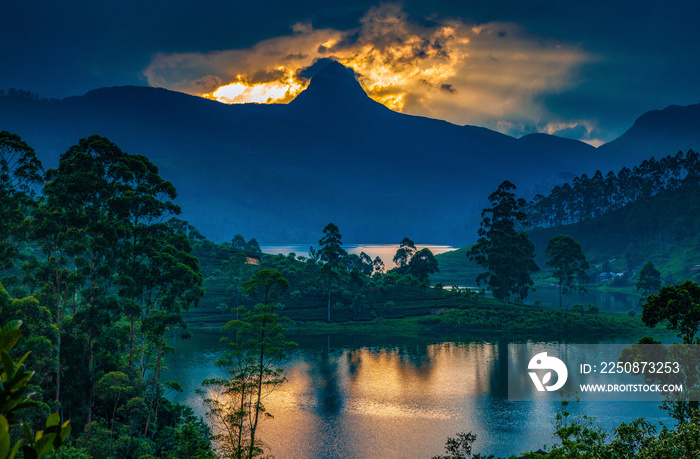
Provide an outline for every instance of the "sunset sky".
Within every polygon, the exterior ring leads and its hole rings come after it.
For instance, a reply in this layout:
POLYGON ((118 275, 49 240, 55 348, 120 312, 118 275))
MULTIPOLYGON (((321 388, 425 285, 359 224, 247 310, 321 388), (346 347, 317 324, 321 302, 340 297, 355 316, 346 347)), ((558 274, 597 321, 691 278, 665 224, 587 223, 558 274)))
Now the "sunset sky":
POLYGON ((65 2, 4 2, 0 19, 0 90, 15 87, 50 97, 76 96, 98 87, 131 84, 163 87, 229 103, 254 102, 287 102, 304 89, 313 73, 309 68, 317 59, 330 57, 354 69, 363 88, 371 97, 397 111, 491 128, 513 136, 542 132, 583 140, 596 146, 620 136, 643 112, 672 105, 700 104, 699 66, 700 38, 696 28, 700 12, 696 2, 524 1, 473 2, 465 1, 347 2, 285 2, 269 0, 242 3, 229 1, 155 1, 142 4, 129 0, 100 2, 76 0, 65 2))

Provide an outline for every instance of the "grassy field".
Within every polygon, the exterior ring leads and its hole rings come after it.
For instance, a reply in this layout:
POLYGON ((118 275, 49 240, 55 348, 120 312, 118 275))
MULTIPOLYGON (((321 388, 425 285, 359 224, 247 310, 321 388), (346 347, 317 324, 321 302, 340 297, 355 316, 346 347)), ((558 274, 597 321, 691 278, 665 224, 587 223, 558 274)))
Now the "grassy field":
POLYGON ((510 305, 507 311, 504 307, 497 308, 483 307, 449 310, 435 317, 420 319, 420 323, 442 331, 465 331, 492 334, 496 333, 521 334, 532 336, 560 337, 573 336, 600 336, 605 338, 642 335, 647 329, 639 319, 620 314, 604 313, 575 312, 552 308, 523 305, 510 305))
MULTIPOLYGON (((567 340, 579 338, 604 339, 629 338, 632 342, 645 335, 660 336, 669 335, 661 329, 651 330, 645 327, 639 319, 620 314, 579 312, 527 305, 510 305, 507 310, 502 303, 486 298, 454 298, 449 301, 439 301, 425 306, 433 307, 433 313, 419 316, 395 318, 380 318, 364 321, 348 321, 328 322, 320 320, 302 321, 290 321, 287 332, 292 335, 324 335, 328 334, 414 336, 429 334, 444 336, 460 335, 479 336, 507 336, 525 339, 567 340)), ((230 314, 189 314, 187 320, 191 328, 217 331, 226 320, 233 318, 230 314)))
POLYGON ((432 275, 431 280, 433 284, 443 282, 445 286, 476 286, 475 277, 484 270, 474 262, 468 260, 466 254, 472 246, 468 246, 455 250, 436 255, 439 265, 440 272, 432 275))

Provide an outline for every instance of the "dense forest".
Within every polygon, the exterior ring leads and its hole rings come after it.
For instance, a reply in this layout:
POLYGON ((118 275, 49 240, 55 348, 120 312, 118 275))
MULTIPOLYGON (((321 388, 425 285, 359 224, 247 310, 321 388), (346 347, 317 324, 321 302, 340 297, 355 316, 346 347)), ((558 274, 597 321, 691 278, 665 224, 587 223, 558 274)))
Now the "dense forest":
MULTIPOLYGON (((330 222, 319 233, 318 248, 310 247, 308 255, 264 255, 257 240, 235 235, 230 242, 213 243, 187 222, 177 218, 176 191, 147 157, 126 153, 106 138, 95 136, 81 140, 61 155, 58 168, 45 171, 31 148, 16 135, 4 131, 0 133, 0 312, 3 404, 0 408, 0 456, 71 458, 173 458, 256 457, 265 453, 256 434, 263 390, 285 382, 277 365, 294 345, 283 337, 288 323, 373 323, 386 328, 386 319, 395 319, 400 326, 421 332, 526 333, 553 338, 581 329, 599 333, 639 333, 639 320, 620 315, 598 313, 597 309, 566 311, 521 304, 532 284, 530 272, 539 269, 534 263, 534 249, 521 224, 536 205, 514 197, 512 184, 505 182, 491 197, 473 257, 479 258, 497 299, 490 299, 468 289, 431 284, 430 277, 439 272, 438 259, 427 249, 419 249, 408 236, 399 242, 391 270, 378 258, 346 253, 339 227, 330 222), (168 396, 183 389, 177 381, 168 381, 164 362, 178 340, 192 337, 186 318, 201 325, 224 327, 230 348, 217 363, 230 377, 204 381, 203 402, 215 423, 208 425, 187 406, 172 403, 168 396), (513 272, 509 256, 495 264, 492 255, 510 244, 527 247, 517 255, 528 261, 526 272, 513 272), (239 405, 223 405, 217 394, 240 394, 239 405), (520 296, 520 304, 507 305, 510 295, 520 296)), ((547 247, 550 267, 564 289, 580 288, 587 264, 580 245, 569 237, 552 237, 547 247)), ((642 201, 676 193, 694 193, 697 188, 697 157, 691 152, 671 164, 683 164, 678 174, 660 172, 662 185, 634 195, 626 206, 605 213, 629 212, 642 201)), ((659 291, 658 280, 653 275, 644 292, 659 291)), ((565 204, 564 209, 577 209, 575 202, 589 199, 578 196, 565 204)))
MULTIPOLYGON (((172 348, 166 341, 166 332, 187 334, 181 313, 200 299, 203 292, 197 259, 192 255, 189 240, 162 220, 180 211, 171 201, 177 195, 172 185, 158 176, 157 169, 146 157, 124 153, 107 139, 95 136, 80 141, 61 156, 59 168, 44 172, 32 149, 17 136, 3 131, 0 135, 0 201, 0 249, 4 287, 0 291, 0 322, 21 321, 21 336, 11 353, 17 357, 31 351, 25 363, 35 372, 30 385, 37 408, 8 421, 13 425, 22 419, 37 428, 44 426, 41 419, 55 411, 62 420, 70 419, 74 443, 61 449, 61 457, 210 457, 209 428, 187 407, 170 403, 164 395, 179 388, 179 383, 163 381, 163 359, 172 348)), ((11 430, 15 440, 21 429, 11 430)))
MULTIPOLYGON (((331 223, 324 228, 318 252, 312 248, 308 257, 263 256, 255 238, 246 242, 239 234, 228 243, 214 244, 183 220, 175 218, 181 210, 174 203, 176 188, 159 176, 157 168, 144 156, 125 153, 106 138, 95 136, 82 140, 61 155, 58 168, 44 171, 32 148, 17 136, 5 131, 0 133, 0 213, 0 276, 0 323, 10 323, 17 342, 4 348, 14 358, 29 353, 24 363, 35 372, 25 391, 33 391, 34 409, 11 418, 5 410, 14 442, 20 437, 19 421, 39 430, 51 412, 61 420, 70 420, 70 444, 58 450, 59 457, 211 457, 211 430, 187 406, 170 404, 167 395, 182 389, 177 382, 164 379, 164 358, 173 351, 172 342, 190 337, 183 314, 202 300, 204 275, 226 285, 222 296, 219 310, 227 317, 254 312, 256 299, 248 284, 264 273, 276 273, 284 284, 294 286, 280 298, 296 306, 287 314, 302 319, 372 318, 380 311, 395 317, 390 292, 430 296, 429 275, 439 270, 430 250, 417 250, 413 242, 405 237, 395 259, 397 267, 385 274, 382 260, 345 253, 339 228, 331 223)), ((228 320, 220 315, 216 319, 219 326, 228 320)))
POLYGON ((653 157, 632 168, 623 167, 617 175, 611 171, 605 175, 599 170, 590 178, 585 174, 573 178, 571 182, 555 186, 548 196, 536 195, 528 205, 529 226, 543 228, 571 224, 605 214, 631 203, 650 198, 664 191, 669 191, 690 185, 697 185, 700 175, 700 156, 691 149, 685 154, 679 152, 674 156, 669 155, 658 161, 653 157))
POLYGON ((529 235, 539 252, 543 252, 547 241, 558 234, 567 234, 581 244, 589 258, 598 264, 597 273, 612 271, 625 273, 631 280, 646 261, 651 260, 662 272, 664 285, 673 284, 687 279, 700 280, 700 270, 694 269, 700 262, 700 240, 694 228, 700 227, 700 157, 691 149, 685 154, 681 153, 658 160, 652 158, 631 169, 624 168, 616 175, 611 172, 604 178, 599 171, 591 179, 583 175, 574 179, 571 184, 557 185, 547 197, 537 195, 527 206, 529 235))

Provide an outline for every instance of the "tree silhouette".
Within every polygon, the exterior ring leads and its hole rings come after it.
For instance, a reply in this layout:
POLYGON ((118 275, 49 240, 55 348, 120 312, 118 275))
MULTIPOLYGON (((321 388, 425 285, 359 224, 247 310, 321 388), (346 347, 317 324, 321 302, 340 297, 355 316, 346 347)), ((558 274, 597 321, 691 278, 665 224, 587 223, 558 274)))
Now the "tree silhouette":
POLYGON ((504 301, 507 308, 511 295, 518 294, 522 300, 527 296, 528 291, 534 283, 531 278, 531 274, 539 269, 534 260, 534 246, 522 229, 526 223, 526 215, 524 211, 526 204, 524 199, 517 199, 512 191, 517 187, 506 180, 488 198, 492 206, 482 211, 483 220, 478 231, 479 237, 478 242, 466 253, 469 259, 476 262, 487 270, 476 277, 477 284, 486 283, 495 297, 504 301))
POLYGON ((559 287, 559 306, 562 307, 562 294, 567 294, 570 290, 586 291, 585 286, 588 280, 587 271, 589 264, 583 251, 579 243, 569 236, 559 235, 550 240, 545 250, 545 254, 550 257, 546 264, 554 269, 553 276, 558 279, 559 287))

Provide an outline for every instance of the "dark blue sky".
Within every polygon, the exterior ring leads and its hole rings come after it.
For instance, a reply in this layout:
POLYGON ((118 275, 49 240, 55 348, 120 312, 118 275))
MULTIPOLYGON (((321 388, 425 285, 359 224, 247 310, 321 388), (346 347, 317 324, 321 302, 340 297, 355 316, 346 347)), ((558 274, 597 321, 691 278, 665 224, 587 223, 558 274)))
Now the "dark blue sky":
MULTIPOLYGON (((469 121, 515 135, 539 131, 574 137, 608 141, 625 131, 644 111, 663 108, 671 104, 684 105, 700 103, 700 86, 697 82, 700 71, 700 35, 697 30, 700 8, 696 1, 654 2, 596 0, 585 2, 551 1, 427 1, 403 1, 403 20, 413 30, 429 31, 453 21, 470 26, 488 25, 513 40, 507 50, 522 49, 525 54, 536 48, 542 61, 546 52, 562 49, 576 55, 565 66, 548 76, 557 86, 551 90, 528 86, 502 108, 464 118, 469 121), (537 116, 526 115, 535 109, 537 116)), ((106 86, 150 83, 144 74, 156 56, 206 55, 213 51, 246 50, 266 40, 290 36, 296 23, 312 30, 334 30, 348 39, 363 32, 365 41, 377 36, 361 28, 361 22, 378 2, 356 1, 315 1, 293 2, 266 0, 242 3, 227 1, 168 1, 134 2, 130 0, 48 2, 31 0, 3 2, 0 18, 0 89, 14 87, 33 91, 50 98, 82 94, 91 89, 106 86)), ((461 119, 443 115, 459 105, 425 111, 429 105, 443 102, 431 99, 405 111, 442 117, 458 123, 461 119)), ((163 81, 174 81, 182 73, 194 79, 193 70, 173 68, 171 62, 163 81)), ((468 82, 455 76, 454 93, 466 95, 468 82)), ((497 97, 509 98, 509 91, 496 91, 488 103, 498 105, 497 97)), ((518 74, 511 65, 506 71, 518 74)), ((202 72, 216 72, 209 67, 202 72)))

